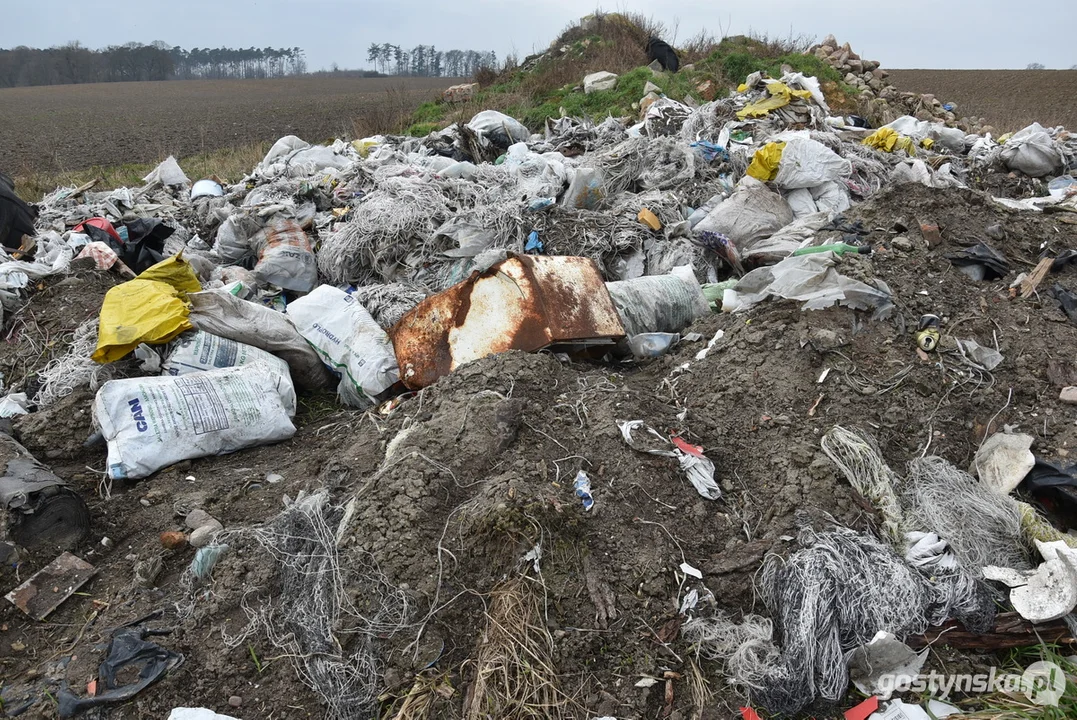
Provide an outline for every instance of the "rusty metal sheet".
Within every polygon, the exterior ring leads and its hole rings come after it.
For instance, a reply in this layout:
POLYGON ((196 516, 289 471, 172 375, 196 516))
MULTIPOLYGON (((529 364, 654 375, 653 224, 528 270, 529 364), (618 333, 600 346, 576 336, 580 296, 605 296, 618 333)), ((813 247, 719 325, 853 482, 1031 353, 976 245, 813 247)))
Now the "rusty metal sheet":
POLYGON ((96 572, 94 566, 66 551, 4 597, 33 619, 42 620, 86 583, 96 572))
POLYGON ((420 389, 465 363, 514 349, 532 352, 556 343, 609 342, 625 335, 620 318, 594 261, 583 257, 516 255, 424 301, 402 318, 390 332, 404 384, 413 389, 420 389))

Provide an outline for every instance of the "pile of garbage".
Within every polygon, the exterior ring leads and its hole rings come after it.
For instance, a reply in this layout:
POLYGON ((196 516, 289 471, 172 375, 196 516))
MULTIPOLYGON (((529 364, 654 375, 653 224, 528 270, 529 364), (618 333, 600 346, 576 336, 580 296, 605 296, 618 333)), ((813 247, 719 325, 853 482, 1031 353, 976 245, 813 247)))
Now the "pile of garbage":
POLYGON ((919 120, 952 125, 968 133, 982 134, 998 132, 984 118, 962 116, 956 103, 941 100, 932 94, 920 94, 901 91, 887 80, 891 74, 881 67, 879 62, 862 58, 846 43, 840 45, 833 35, 828 35, 822 42, 809 48, 808 52, 825 61, 842 75, 845 83, 859 91, 860 102, 864 103, 871 115, 889 122, 903 115, 910 115, 919 120))
MULTIPOLYGON (((405 628, 425 628, 449 596, 470 595, 466 585, 441 585, 446 566, 463 560, 444 546, 451 518, 441 515, 432 541, 405 521, 417 578, 389 577, 369 559, 344 589, 345 537, 371 556, 382 550, 363 533, 403 499, 386 484, 399 473, 417 481, 405 494, 416 499, 436 477, 456 503, 496 465, 448 469, 430 436, 452 423, 453 442, 477 457, 495 456, 514 442, 525 404, 476 364, 524 362, 524 387, 565 364, 592 363, 620 374, 655 366, 671 394, 723 339, 716 318, 743 333, 751 310, 789 299, 804 312, 846 307, 856 326, 892 320, 908 302, 880 275, 858 206, 910 186, 964 193, 1001 212, 1032 216, 1077 213, 1077 137, 1034 125, 1002 139, 952 128, 953 113, 925 107, 876 129, 832 114, 816 78, 789 71, 779 79, 753 73, 732 96, 694 107, 652 91, 637 121, 552 118, 538 135, 504 113, 489 111, 423 138, 378 136, 318 146, 286 136, 239 182, 192 178, 170 157, 133 189, 58 188, 37 206, 35 245, 0 257, 0 292, 6 327, 14 336, 24 308, 50 282, 90 267, 113 278, 96 318, 79 326, 50 361, 24 377, 5 377, 0 416, 23 423, 72 411, 66 400, 92 392, 90 452, 107 453, 92 505, 193 461, 287 441, 300 434, 303 398, 334 396, 338 408, 398 426, 368 482, 351 485, 339 507, 328 497, 339 486, 319 475, 276 516, 223 521, 176 501, 184 529, 160 535, 167 550, 198 549, 168 590, 183 622, 207 621, 229 592, 250 621, 229 647, 263 636, 336 717, 360 717, 375 707, 382 688, 376 672, 377 646, 405 628), (283 589, 277 594, 212 585, 215 571, 254 562, 283 589), (1040 185, 1046 194, 1015 198, 981 192, 983 177, 1013 173, 1040 185), (459 404, 449 394, 465 383, 485 383, 459 404), (417 622, 411 605, 417 581, 427 617, 417 622), (341 644, 342 622, 359 641, 341 644), (677 365, 648 364, 670 354, 677 365), (710 341, 686 356, 686 345, 710 341)), ((925 661, 903 642, 956 619, 971 631, 989 634, 1008 585, 1010 606, 1032 623, 1063 620, 1077 631, 1077 544, 1011 495, 1037 462, 1002 433, 978 450, 974 478, 937 457, 913 461, 901 483, 869 435, 835 427, 823 436, 821 450, 882 519, 881 529, 804 529, 786 561, 763 561, 761 594, 772 618, 729 616, 681 550, 675 624, 647 631, 667 650, 678 636, 716 664, 754 704, 793 715, 819 700, 841 702, 851 684, 885 700, 876 654, 903 659, 883 669, 904 671, 925 661), (1034 544, 1044 562, 1037 568, 1026 550, 1034 544)), ((8 514, 0 546, 16 563, 40 539, 67 551, 83 549, 96 521, 80 494, 12 439, 0 500, 8 514)), ((516 617, 524 640, 488 632, 477 643, 478 674, 464 703, 479 718, 483 683, 496 684, 520 646, 541 673, 551 664, 529 569, 540 579, 546 537, 533 539, 487 610, 500 629, 516 617)), ((671 426, 688 418, 688 405, 668 424, 611 415, 603 439, 688 482, 698 517, 708 517, 729 492, 711 456, 671 426)), ((115 633, 93 689, 60 692, 60 716, 132 698, 185 661, 152 641, 143 621, 115 633), (117 683, 114 670, 134 653, 143 664, 138 683, 117 683)), ((2 575, 13 605, 36 622, 48 617, 94 576, 94 566, 66 551, 31 577, 2 575)), ((567 484, 584 518, 615 501, 598 462, 563 473, 584 451, 536 428, 557 450, 555 487, 567 484)), ((1008 277, 1012 265, 991 235, 946 258, 971 283, 1008 277)), ((999 350, 963 337, 939 367, 957 378, 987 380, 1004 359, 999 350)), ((885 74, 829 39, 815 53, 855 74, 885 101, 885 74)), ((1072 257, 1045 254, 1035 269, 1014 281, 1013 294, 1027 297, 1072 257)), ((923 358, 938 351, 940 318, 924 314, 917 338, 923 358)), ((555 383, 559 412, 587 427, 590 411, 555 383)), ((613 627, 612 590, 591 578, 586 592, 613 627)), ((550 685, 523 699, 572 713, 550 685)), ((163 560, 136 565, 140 586, 155 587, 163 560)), ((483 526, 478 494, 463 507, 468 530, 483 526)), ((675 671, 641 680, 666 686, 665 708, 672 711, 675 671)), ((917 222, 926 249, 942 242, 937 225, 917 222)), ((421 692, 449 701, 442 680, 429 674, 421 692)), ((598 406, 608 378, 577 388, 598 406)), ((1077 298, 1058 289, 1059 303, 1070 312, 1077 298)), ((510 475, 508 498, 528 492, 510 475)))

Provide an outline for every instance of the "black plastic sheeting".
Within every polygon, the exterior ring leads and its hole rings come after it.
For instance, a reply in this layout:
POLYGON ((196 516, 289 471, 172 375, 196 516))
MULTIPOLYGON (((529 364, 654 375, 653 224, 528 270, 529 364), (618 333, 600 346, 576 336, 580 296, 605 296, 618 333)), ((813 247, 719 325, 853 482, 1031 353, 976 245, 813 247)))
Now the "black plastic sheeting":
POLYGON ((650 37, 647 46, 648 59, 652 61, 657 60, 664 69, 675 73, 679 70, 680 62, 675 50, 668 44, 660 39, 655 37, 650 37))
POLYGON ((1077 324, 1077 294, 1067 289, 1056 283, 1048 292, 1059 304, 1062 310, 1073 324, 1077 324))
POLYGON ((950 261, 959 269, 975 279, 988 280, 994 280, 1003 278, 1009 273, 1010 267, 1008 262, 1003 255, 984 243, 981 242, 973 246, 947 256, 950 261))
POLYGON ((0 244, 10 249, 19 249, 23 235, 35 236, 34 221, 37 216, 37 210, 16 195, 14 189, 14 182, 6 175, 0 172, 0 244))
POLYGON ((106 231, 90 225, 84 226, 83 230, 93 241, 102 242, 109 246, 129 268, 138 274, 165 259, 164 248, 165 242, 176 230, 157 219, 139 219, 126 224, 128 239, 124 242, 118 241, 106 231))
POLYGON ((123 702, 131 699, 140 692, 161 679, 170 671, 180 666, 185 657, 147 640, 146 636, 169 634, 170 630, 152 631, 142 627, 127 627, 116 631, 109 644, 105 659, 99 667, 98 692, 94 697, 77 697, 66 687, 61 688, 58 694, 58 710, 60 718, 68 718, 90 708, 123 702), (117 675, 130 665, 139 668, 138 680, 123 686, 117 686, 117 675))
POLYGON ((1023 480, 1020 489, 1034 499, 1038 505, 1049 513, 1052 523, 1064 530, 1077 526, 1077 464, 1066 466, 1056 465, 1037 458, 1035 464, 1023 480))

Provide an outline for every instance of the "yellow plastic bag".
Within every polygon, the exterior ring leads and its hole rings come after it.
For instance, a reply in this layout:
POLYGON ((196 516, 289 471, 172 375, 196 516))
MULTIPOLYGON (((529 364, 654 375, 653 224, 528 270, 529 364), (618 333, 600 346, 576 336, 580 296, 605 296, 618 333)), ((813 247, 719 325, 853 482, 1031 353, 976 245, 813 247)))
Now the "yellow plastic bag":
POLYGON ((897 150, 903 150, 910 156, 915 156, 915 146, 911 138, 901 135, 893 129, 884 127, 877 130, 863 140, 861 144, 886 152, 891 153, 897 150))
POLYGON ((135 279, 110 289, 105 296, 99 318, 98 345, 91 359, 102 364, 116 361, 130 353, 141 343, 162 344, 193 328, 189 320, 189 306, 186 300, 187 293, 201 291, 201 286, 191 266, 179 254, 149 268, 135 279))
POLYGON ((200 292, 202 287, 192 266, 180 253, 148 268, 139 275, 138 279, 163 282, 184 293, 200 292))
POLYGON ((793 90, 783 83, 775 81, 768 83, 766 87, 769 97, 747 106, 737 113, 738 119, 757 118, 766 116, 772 111, 788 105, 794 98, 805 99, 811 98, 811 92, 802 90, 793 90))
POLYGON ((763 182, 770 182, 777 176, 781 159, 786 143, 782 142, 770 142, 755 152, 753 159, 747 170, 747 174, 763 182))
POLYGON ((367 158, 372 150, 382 144, 382 139, 377 137, 369 137, 367 138, 359 139, 352 141, 352 145, 362 158, 367 158))

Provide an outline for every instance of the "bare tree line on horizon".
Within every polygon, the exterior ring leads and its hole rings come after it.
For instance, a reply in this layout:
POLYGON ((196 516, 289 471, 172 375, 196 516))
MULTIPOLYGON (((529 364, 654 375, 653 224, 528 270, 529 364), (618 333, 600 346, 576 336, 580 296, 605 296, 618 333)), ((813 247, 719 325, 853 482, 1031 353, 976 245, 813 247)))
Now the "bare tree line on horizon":
POLYGON ((410 51, 389 43, 382 44, 372 43, 368 49, 367 61, 373 63, 375 70, 382 74, 404 76, 443 77, 471 77, 482 67, 495 67, 497 63, 497 54, 492 51, 457 50, 439 51, 433 46, 418 45, 410 51))
POLYGON ((95 50, 83 46, 76 41, 62 46, 42 49, 19 46, 12 49, 0 49, 0 87, 12 87, 110 82, 200 79, 245 79, 276 78, 307 73, 307 63, 302 48, 195 48, 188 50, 158 40, 148 45, 134 42, 95 50))

